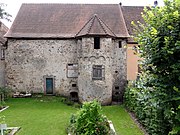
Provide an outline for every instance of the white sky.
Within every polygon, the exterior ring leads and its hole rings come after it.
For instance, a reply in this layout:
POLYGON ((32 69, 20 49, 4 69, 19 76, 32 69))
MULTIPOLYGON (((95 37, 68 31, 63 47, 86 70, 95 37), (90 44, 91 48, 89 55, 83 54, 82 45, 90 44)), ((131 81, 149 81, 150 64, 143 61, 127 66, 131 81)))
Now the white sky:
MULTIPOLYGON (((4 3, 8 5, 5 8, 6 11, 14 17, 11 20, 13 21, 16 16, 17 13, 22 3, 77 3, 94 4, 117 4, 121 2, 123 4, 121 5, 130 6, 152 6, 154 4, 154 0, 0 0, 0 3, 4 3)), ((2 20, 3 24, 4 22, 6 26, 10 27, 12 23, 13 22, 7 22, 6 20, 2 20)), ((163 0, 158 0, 158 5, 161 6, 163 5, 163 0)))

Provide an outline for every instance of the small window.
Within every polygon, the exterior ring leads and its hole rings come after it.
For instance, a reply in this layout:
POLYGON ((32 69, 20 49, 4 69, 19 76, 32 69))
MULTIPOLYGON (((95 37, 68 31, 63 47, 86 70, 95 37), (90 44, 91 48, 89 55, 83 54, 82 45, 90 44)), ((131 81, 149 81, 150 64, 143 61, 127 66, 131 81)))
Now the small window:
POLYGON ((115 73, 118 73, 118 71, 115 71, 115 73))
POLYGON ((98 37, 94 37, 94 49, 100 49, 100 38, 98 37))
POLYGON ((68 64, 67 67, 67 77, 72 78, 77 78, 78 76, 78 64, 68 64))
POLYGON ((115 86, 115 89, 118 90, 119 88, 119 86, 115 86))
POLYGON ((72 84, 72 87, 76 87, 77 85, 76 84, 72 84))
POLYGON ((3 49, 1 49, 1 60, 4 60, 5 58, 5 50, 3 49))
POLYGON ((119 48, 122 48, 122 41, 119 41, 119 48))
POLYGON ((93 80, 104 80, 105 76, 104 77, 105 71, 104 66, 102 65, 93 65, 93 80))

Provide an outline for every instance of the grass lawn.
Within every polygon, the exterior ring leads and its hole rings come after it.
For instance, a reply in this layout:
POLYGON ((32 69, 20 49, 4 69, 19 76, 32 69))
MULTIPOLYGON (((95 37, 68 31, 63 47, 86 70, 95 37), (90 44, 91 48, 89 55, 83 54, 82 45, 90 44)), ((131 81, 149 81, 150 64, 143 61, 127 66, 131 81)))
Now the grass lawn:
MULTIPOLYGON (((69 106, 65 105, 65 104, 60 102, 58 97, 46 97, 45 99, 37 98, 22 98, 10 99, 6 102, 10 107, 6 110, 0 113, 0 116, 5 116, 5 120, 8 125, 8 126, 15 127, 19 126, 21 128, 17 135, 66 135, 65 127, 66 128, 67 127, 70 116, 78 110, 79 109, 69 106)), ((115 127, 115 130, 118 132, 117 135, 143 135, 143 133, 134 123, 127 112, 124 110, 123 106, 107 106, 103 107, 103 112, 113 123, 115 127)))

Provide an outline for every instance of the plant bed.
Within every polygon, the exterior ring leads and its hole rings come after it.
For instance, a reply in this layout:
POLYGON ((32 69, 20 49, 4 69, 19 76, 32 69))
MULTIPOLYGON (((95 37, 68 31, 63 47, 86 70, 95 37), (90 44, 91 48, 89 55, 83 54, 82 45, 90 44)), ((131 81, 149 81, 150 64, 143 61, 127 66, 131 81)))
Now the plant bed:
POLYGON ((68 135, 80 135, 85 134, 92 135, 96 134, 97 135, 116 135, 114 127, 111 121, 108 120, 106 116, 105 116, 100 112, 102 112, 100 103, 96 101, 93 101, 89 102, 85 102, 82 107, 77 113, 77 114, 71 116, 70 121, 70 123, 67 129, 68 133, 68 135))

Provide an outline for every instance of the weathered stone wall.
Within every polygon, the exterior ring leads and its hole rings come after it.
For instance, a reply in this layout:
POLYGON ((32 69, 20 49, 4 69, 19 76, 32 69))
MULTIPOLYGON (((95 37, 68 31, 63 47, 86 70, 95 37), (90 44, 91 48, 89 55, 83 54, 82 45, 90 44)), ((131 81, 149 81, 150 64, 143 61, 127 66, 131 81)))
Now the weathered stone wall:
MULTIPOLYGON (((25 91, 41 92, 45 92, 45 78, 48 77, 54 78, 54 86, 55 90, 54 93, 59 94, 66 96, 70 96, 70 92, 77 92, 79 96, 81 102, 85 101, 89 101, 94 99, 98 99, 103 104, 110 104, 113 97, 118 98, 118 100, 122 100, 123 90, 124 92, 124 86, 126 82, 126 48, 119 48, 119 40, 115 40, 111 38, 100 38, 101 45, 100 49, 94 49, 94 38, 87 38, 77 39, 79 40, 74 39, 60 40, 21 40, 9 39, 7 51, 6 56, 6 77, 7 85, 16 90, 25 91), (100 80, 92 80, 93 65, 103 65, 104 69, 104 79, 100 80), (72 71, 68 71, 68 64, 78 64, 77 73, 72 71), (73 76, 78 76, 74 78, 68 77, 69 73, 73 76)), ((122 46, 126 45, 126 41, 122 41, 122 46)))
POLYGON ((2 48, 4 50, 5 49, 4 44, 5 46, 6 38, 5 40, 4 35, 8 30, 8 29, 0 20, 0 87, 4 86, 5 84, 5 65, 4 58, 1 56, 3 56, 2 53, 2 48))
MULTIPOLYGON (((122 48, 119 48, 118 40, 113 40, 110 38, 101 38, 100 40, 101 46, 100 44, 100 49, 94 49, 94 39, 92 38, 83 38, 82 41, 82 47, 79 49, 81 50, 79 54, 80 59, 79 60, 79 72, 80 74, 78 78, 79 93, 80 101, 89 101, 93 99, 97 99, 103 103, 101 104, 110 104, 112 100, 112 96, 114 96, 118 97, 118 100, 121 100, 123 95, 122 95, 124 90, 124 86, 126 82, 126 49, 122 48), (103 80, 94 80, 92 79, 92 75, 93 65, 103 65, 105 69, 105 79, 103 80), (114 88, 118 86, 118 90, 114 88)), ((123 46, 127 44, 123 41, 123 46)))
POLYGON ((3 87, 5 84, 5 62, 3 58, 2 60, 2 56, 1 58, 2 55, 1 52, 2 54, 1 48, 2 50, 2 44, 0 44, 0 87, 3 87))
POLYGON ((113 92, 113 101, 123 102, 121 101, 123 101, 123 97, 126 83, 127 83, 127 70, 126 66, 127 68, 126 57, 127 59, 126 50, 127 44, 125 40, 116 40, 114 41, 113 56, 113 63, 112 70, 113 68, 112 74, 114 79, 113 84, 112 90, 113 92), (121 47, 119 46, 119 42, 121 42, 121 47))
POLYGON ((67 64, 72 63, 78 63, 77 58, 77 45, 75 40, 17 40, 9 39, 6 57, 6 70, 7 76, 6 74, 7 85, 14 89, 24 91, 31 90, 34 92, 44 92, 45 82, 45 77, 52 76, 54 77, 55 93, 67 96, 69 96, 69 89, 71 89, 71 83, 77 83, 76 78, 67 78, 67 64))
POLYGON ((113 78, 111 72, 112 64, 111 54, 112 56, 112 39, 110 38, 101 38, 100 41, 100 49, 94 49, 94 39, 92 38, 83 38, 82 41, 82 53, 79 62, 79 72, 80 74, 78 78, 79 94, 80 101, 89 101, 93 99, 98 99, 103 104, 110 104, 112 99, 112 86, 113 78), (103 65, 105 69, 105 79, 101 80, 94 80, 92 79, 92 75, 93 65, 103 65))

